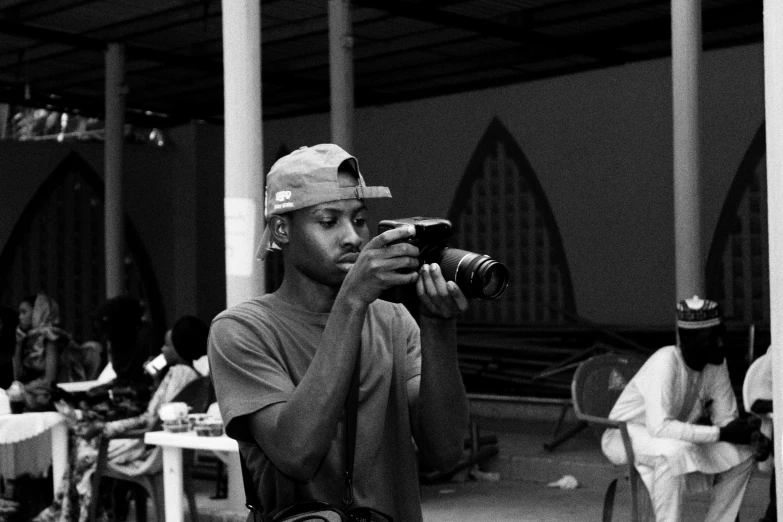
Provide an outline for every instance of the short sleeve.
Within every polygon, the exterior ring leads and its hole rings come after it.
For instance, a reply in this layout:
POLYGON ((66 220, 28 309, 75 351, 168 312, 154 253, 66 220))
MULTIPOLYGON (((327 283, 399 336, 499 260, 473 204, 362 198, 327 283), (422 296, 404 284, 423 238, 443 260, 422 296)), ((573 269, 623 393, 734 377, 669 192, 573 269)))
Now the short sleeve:
POLYGON ((254 323, 251 327, 247 321, 232 316, 220 316, 214 320, 210 329, 208 348, 209 363, 221 414, 225 422, 227 435, 240 441, 253 442, 245 416, 273 404, 286 401, 294 389, 294 385, 279 355, 279 348, 268 344, 274 337, 268 326, 254 323))
POLYGON ((398 317, 406 344, 406 380, 419 376, 421 373, 421 349, 420 330, 418 325, 406 308, 402 305, 398 305, 398 317))

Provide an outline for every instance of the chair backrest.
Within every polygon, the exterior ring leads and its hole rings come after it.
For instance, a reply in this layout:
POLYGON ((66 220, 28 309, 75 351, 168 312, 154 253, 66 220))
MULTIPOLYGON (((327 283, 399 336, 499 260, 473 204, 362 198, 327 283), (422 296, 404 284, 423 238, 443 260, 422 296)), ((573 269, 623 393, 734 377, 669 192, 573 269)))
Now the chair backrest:
MULTIPOLYGON (((626 356, 613 353, 607 353, 592 357, 579 365, 572 380, 572 398, 574 410, 577 417, 584 420, 584 416, 607 418, 624 388, 641 367, 644 361, 641 357, 626 356)), ((605 428, 593 425, 597 435, 601 436, 605 428)))
POLYGON ((771 354, 768 352, 755 360, 750 366, 747 371, 743 382, 742 395, 744 409, 749 412, 754 402, 758 399, 772 399, 771 354))
POLYGON ((174 399, 177 402, 185 402, 190 408, 190 413, 205 413, 212 401, 213 395, 212 383, 209 377, 199 377, 189 383, 178 393, 174 399))

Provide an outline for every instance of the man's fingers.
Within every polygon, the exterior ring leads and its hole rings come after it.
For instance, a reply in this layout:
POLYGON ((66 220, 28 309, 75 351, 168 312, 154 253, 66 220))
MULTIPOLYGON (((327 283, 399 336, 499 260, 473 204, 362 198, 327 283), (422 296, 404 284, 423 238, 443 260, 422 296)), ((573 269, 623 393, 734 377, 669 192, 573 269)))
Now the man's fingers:
POLYGON ((430 272, 433 283, 434 284, 436 293, 441 296, 448 296, 449 294, 447 283, 438 264, 430 264, 430 272))
POLYGON ((436 273, 432 265, 425 264, 420 271, 424 286, 425 292, 428 296, 434 297, 438 296, 449 295, 445 288, 445 280, 443 287, 443 293, 440 292, 439 286, 436 282, 436 278, 439 276, 442 281, 442 275, 438 272, 436 273))
POLYGON ((469 303, 467 298, 455 282, 449 281, 447 284, 448 290, 451 295, 454 299, 460 311, 460 312, 464 312, 468 309, 469 303))
POLYGON ((380 248, 384 247, 390 243, 411 237, 415 235, 415 228, 412 224, 408 226, 400 227, 385 231, 371 239, 367 244, 365 248, 380 248))

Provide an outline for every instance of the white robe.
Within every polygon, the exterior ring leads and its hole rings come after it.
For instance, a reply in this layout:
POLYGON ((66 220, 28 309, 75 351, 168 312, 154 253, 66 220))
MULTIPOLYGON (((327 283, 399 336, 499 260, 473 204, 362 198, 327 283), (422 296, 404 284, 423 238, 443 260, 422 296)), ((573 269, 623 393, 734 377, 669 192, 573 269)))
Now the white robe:
MULTIPOLYGON (((653 505, 665 505, 665 498, 674 498, 673 489, 686 485, 689 491, 705 490, 712 482, 712 476, 727 472, 741 464, 749 470, 747 463, 752 454, 749 446, 719 442, 719 427, 726 425, 738 415, 736 399, 730 383, 726 362, 719 366, 708 364, 702 372, 693 371, 684 362, 680 349, 675 346, 667 346, 655 352, 625 387, 610 414, 610 419, 626 421, 636 460, 635 465, 651 494, 653 505), (694 424, 708 411, 712 425, 694 424), (672 477, 670 485, 659 472, 665 468, 664 476, 672 477)), ((602 449, 609 460, 616 464, 625 464, 627 460, 619 429, 608 429, 602 437, 602 449)), ((744 478, 737 481, 736 492, 731 493, 741 498, 746 482, 744 478)))

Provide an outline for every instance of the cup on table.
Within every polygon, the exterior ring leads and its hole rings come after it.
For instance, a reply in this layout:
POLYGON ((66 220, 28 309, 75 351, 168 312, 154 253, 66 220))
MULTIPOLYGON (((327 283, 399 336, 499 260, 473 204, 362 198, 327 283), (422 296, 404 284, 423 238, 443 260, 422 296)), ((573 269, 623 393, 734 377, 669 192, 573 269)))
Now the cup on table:
POLYGON ((159 416, 162 421, 167 422, 186 420, 189 409, 187 403, 183 402, 169 402, 161 406, 159 410, 159 416))
POLYGON ((159 416, 162 422, 163 427, 165 431, 176 433, 181 433, 190 431, 191 427, 188 418, 188 414, 189 408, 187 404, 183 402, 170 402, 161 406, 159 410, 159 416))

